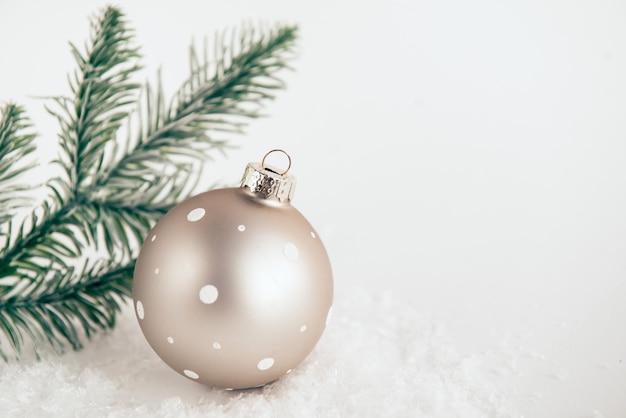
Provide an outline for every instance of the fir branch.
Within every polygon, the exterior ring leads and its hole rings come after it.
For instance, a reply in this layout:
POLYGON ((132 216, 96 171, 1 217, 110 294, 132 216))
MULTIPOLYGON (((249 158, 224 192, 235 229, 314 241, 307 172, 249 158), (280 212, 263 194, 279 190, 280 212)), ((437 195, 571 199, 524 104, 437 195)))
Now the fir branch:
POLYGON ((69 44, 78 68, 69 82, 73 97, 60 96, 52 98, 58 109, 45 107, 58 120, 61 130, 59 134, 61 154, 54 162, 63 168, 65 176, 52 179, 47 183, 52 193, 51 202, 47 202, 20 226, 18 235, 5 245, 7 262, 0 265, 0 277, 13 276, 34 279, 44 273, 40 265, 41 258, 48 257, 62 268, 69 268, 64 257, 79 254, 83 246, 97 244, 97 237, 89 233, 93 225, 87 222, 89 218, 80 216, 80 200, 85 200, 83 189, 88 187, 102 161, 105 145, 115 140, 116 134, 127 112, 125 108, 130 104, 133 93, 139 88, 139 84, 130 81, 130 77, 141 67, 137 63, 139 56, 138 48, 132 47, 133 38, 120 11, 112 7, 107 7, 99 19, 91 20, 92 35, 85 54, 81 54, 76 46, 69 44))
POLYGON ((31 125, 24 113, 24 109, 17 105, 9 103, 0 108, 0 236, 8 233, 7 221, 13 219, 14 211, 29 204, 29 200, 22 196, 23 191, 28 190, 28 186, 16 183, 19 176, 34 166, 32 162, 24 164, 24 159, 35 150, 34 140, 37 136, 30 131, 31 125))
POLYGON ((112 7, 105 9, 100 19, 92 21, 92 31, 91 42, 84 47, 86 51, 83 55, 75 45, 70 44, 73 55, 78 67, 69 82, 73 97, 54 97, 61 110, 47 109, 51 114, 55 116, 61 125, 60 142, 63 153, 59 162, 62 166, 68 168, 67 175, 68 188, 76 193, 81 188, 87 187, 101 164, 105 146, 115 138, 117 132, 128 112, 125 108, 133 102, 133 97, 140 85, 130 80, 131 76, 142 67, 138 64, 139 49, 132 46, 133 40, 132 31, 128 29, 120 11, 112 7))
MULTIPOLYGON (((298 28, 280 26, 265 33, 259 33, 253 27, 240 32, 233 31, 231 38, 238 39, 239 43, 228 45, 224 38, 216 37, 215 62, 208 61, 208 51, 205 46, 204 62, 199 62, 195 47, 190 47, 190 76, 179 89, 170 105, 166 108, 160 83, 154 89, 146 83, 143 96, 144 100, 137 113, 145 118, 139 122, 139 136, 135 141, 129 138, 128 143, 135 146, 126 150, 122 157, 107 170, 103 170, 104 176, 97 181, 98 186, 108 185, 98 193, 107 192, 106 199, 116 199, 124 190, 147 184, 151 187, 162 188, 163 178, 155 175, 155 166, 168 167, 176 162, 176 157, 201 162, 209 158, 213 149, 223 149, 225 142, 214 138, 211 134, 218 132, 242 133, 247 119, 259 117, 264 102, 274 98, 272 90, 284 88, 284 83, 272 74, 286 67, 291 56, 298 28)), ((151 202, 150 195, 140 193, 143 203, 151 202)), ((185 172, 176 167, 175 172, 181 173, 185 172)), ((172 201, 176 201, 177 196, 171 195, 172 201)))
POLYGON ((81 333, 88 337, 95 331, 113 326, 120 301, 130 294, 132 271, 139 247, 151 228, 162 215, 193 192, 200 175, 200 163, 211 158, 212 151, 225 149, 228 141, 214 137, 222 132, 241 133, 249 119, 261 116, 260 110, 273 95, 273 90, 285 87, 275 73, 288 66, 297 32, 295 27, 279 27, 265 32, 250 28, 234 33, 230 43, 217 37, 214 60, 208 60, 208 49, 201 63, 191 48, 191 74, 167 107, 162 87, 145 84, 135 112, 128 116, 128 108, 139 86, 129 79, 138 68, 139 50, 131 47, 132 37, 120 12, 109 6, 92 25, 92 37, 84 55, 72 46, 78 69, 69 83, 75 97, 55 97, 56 110, 47 109, 59 120, 61 156, 54 162, 63 168, 64 174, 49 180, 51 195, 23 222, 16 226, 0 255, 0 332, 9 337, 10 349, 0 347, 0 355, 7 359, 10 350, 19 355, 27 339, 32 340, 36 348, 45 343, 59 350, 69 342, 74 349, 82 348, 81 333), (79 262, 85 249, 104 252, 107 261, 88 266, 79 262), (119 132, 124 123, 130 133, 124 137, 119 132), (2 283, 5 279, 13 280, 13 286, 2 283))
MULTIPOLYGON (((0 331, 4 333, 12 351, 19 353, 27 342, 32 343, 35 352, 39 357, 39 347, 47 344, 62 352, 68 342, 74 350, 82 348, 81 332, 89 339, 96 331, 111 328, 115 325, 116 317, 121 308, 124 298, 131 295, 132 278, 134 267, 134 263, 119 267, 101 262, 91 267, 84 266, 80 271, 69 270, 57 272, 51 277, 43 277, 21 288, 19 292, 3 300, 0 311, 0 331)), ((0 344, 0 355, 6 362, 9 358, 7 354, 10 350, 0 344)))

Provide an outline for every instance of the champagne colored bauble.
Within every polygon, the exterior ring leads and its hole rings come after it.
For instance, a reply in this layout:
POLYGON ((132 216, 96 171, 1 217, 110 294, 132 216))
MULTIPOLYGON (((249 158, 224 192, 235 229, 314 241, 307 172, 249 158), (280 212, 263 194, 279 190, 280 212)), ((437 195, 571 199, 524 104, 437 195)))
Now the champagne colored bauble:
POLYGON ((328 255, 316 231, 298 210, 291 205, 296 180, 286 173, 290 166, 283 172, 264 164, 265 157, 262 162, 247 165, 240 187, 212 190, 186 200, 169 211, 154 227, 144 242, 135 267, 133 293, 136 315, 144 336, 158 356, 173 369, 188 378, 209 386, 231 389, 256 387, 274 381, 298 365, 311 352, 324 331, 333 300, 333 279, 328 255))

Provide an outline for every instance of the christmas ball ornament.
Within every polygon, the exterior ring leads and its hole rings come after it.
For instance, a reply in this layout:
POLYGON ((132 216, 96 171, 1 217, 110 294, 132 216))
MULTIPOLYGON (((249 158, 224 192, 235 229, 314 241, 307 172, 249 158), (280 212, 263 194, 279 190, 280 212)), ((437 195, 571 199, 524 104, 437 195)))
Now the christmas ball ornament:
POLYGON ((133 294, 136 316, 145 338, 161 359, 176 371, 190 379, 210 386, 231 389, 256 387, 274 381, 298 365, 311 352, 324 331, 333 300, 333 279, 328 255, 315 229, 291 203, 296 181, 288 172, 292 161, 283 150, 273 150, 266 154, 261 163, 251 163, 246 167, 240 187, 211 190, 191 198, 174 207, 151 230, 140 251, 134 273, 133 294), (274 151, 284 153, 288 159, 288 169, 280 170, 265 164, 266 158, 274 151))

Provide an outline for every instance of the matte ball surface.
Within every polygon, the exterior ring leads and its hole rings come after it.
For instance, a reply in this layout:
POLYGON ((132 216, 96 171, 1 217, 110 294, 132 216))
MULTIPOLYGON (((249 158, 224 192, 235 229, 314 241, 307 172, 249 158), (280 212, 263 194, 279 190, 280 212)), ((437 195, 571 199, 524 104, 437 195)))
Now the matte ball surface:
POLYGON ((159 221, 145 241, 136 264, 133 288, 136 315, 146 339, 157 354, 172 368, 188 378, 210 386, 226 388, 248 388, 262 385, 277 379, 295 367, 311 352, 323 333, 332 303, 333 293, 332 271, 326 250, 312 226, 289 202, 265 199, 245 188, 227 188, 202 193, 176 206, 159 221))

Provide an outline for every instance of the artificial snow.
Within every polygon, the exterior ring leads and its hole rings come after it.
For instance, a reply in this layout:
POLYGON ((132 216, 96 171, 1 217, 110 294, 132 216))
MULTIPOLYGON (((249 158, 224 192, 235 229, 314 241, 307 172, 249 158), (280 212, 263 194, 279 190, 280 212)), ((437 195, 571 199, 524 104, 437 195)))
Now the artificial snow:
POLYGON ((118 326, 108 334, 98 336, 81 352, 67 352, 63 357, 47 352, 39 362, 31 357, 0 366, 0 417, 264 417, 456 417, 518 417, 506 400, 506 396, 482 375, 479 356, 461 357, 447 341, 442 323, 396 301, 391 294, 376 296, 356 290, 349 295, 336 295, 332 318, 324 335, 310 356, 299 366, 279 380, 262 388, 239 391, 228 391, 209 388, 194 382, 194 371, 189 371, 190 380, 173 371, 154 354, 140 331, 130 305, 120 317, 118 326))

